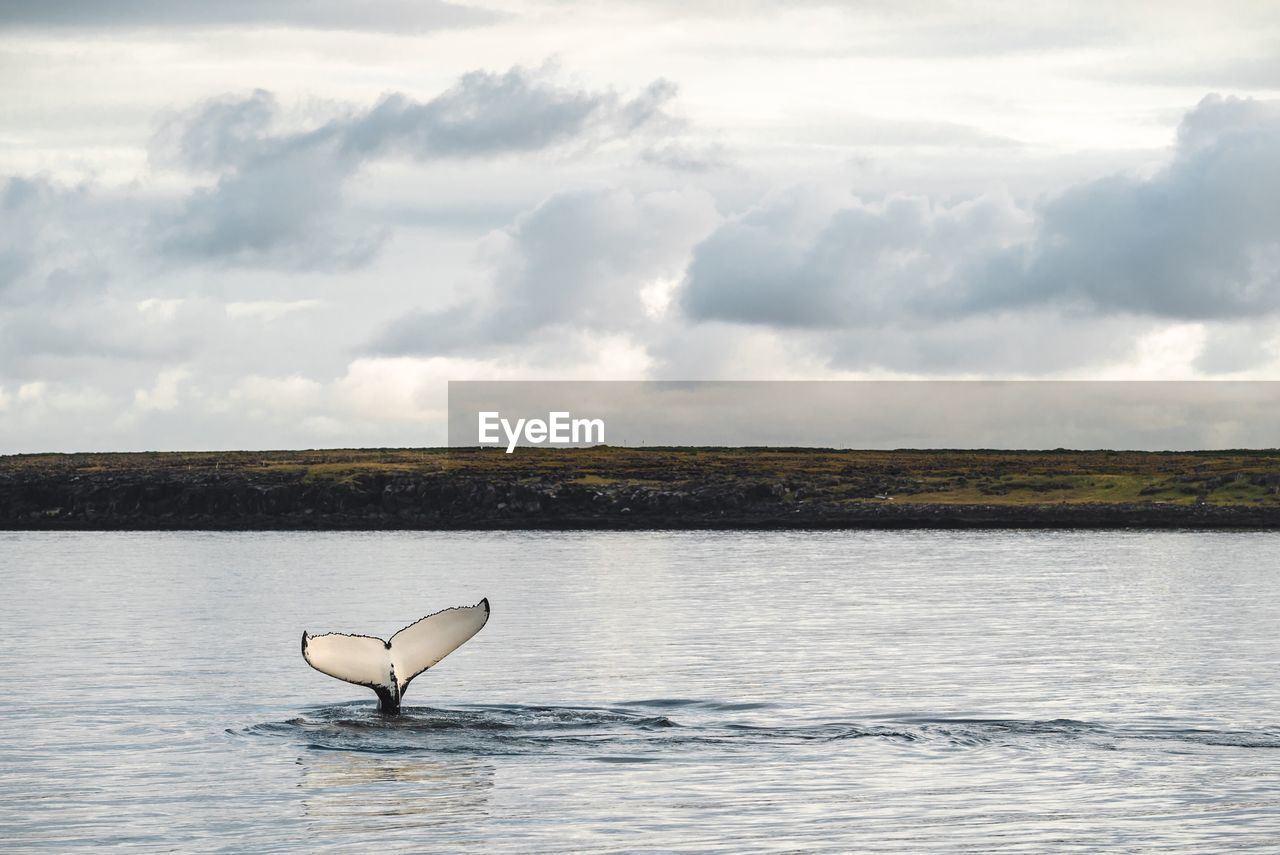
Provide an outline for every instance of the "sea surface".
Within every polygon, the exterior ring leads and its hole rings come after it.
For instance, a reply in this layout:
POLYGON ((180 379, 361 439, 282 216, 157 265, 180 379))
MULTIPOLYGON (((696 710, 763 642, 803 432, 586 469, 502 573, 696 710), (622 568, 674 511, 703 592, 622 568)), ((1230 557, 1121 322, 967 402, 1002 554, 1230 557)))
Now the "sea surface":
POLYGON ((1280 535, 1267 533, 950 532, 695 533, 0 533, 0 849, 62 852, 113 847, 176 851, 564 852, 568 851, 1033 852, 1280 850, 1280 535), (492 618, 480 635, 411 684, 402 717, 377 714, 373 692, 313 672, 299 655, 302 630, 389 634, 427 612, 490 598, 492 618))

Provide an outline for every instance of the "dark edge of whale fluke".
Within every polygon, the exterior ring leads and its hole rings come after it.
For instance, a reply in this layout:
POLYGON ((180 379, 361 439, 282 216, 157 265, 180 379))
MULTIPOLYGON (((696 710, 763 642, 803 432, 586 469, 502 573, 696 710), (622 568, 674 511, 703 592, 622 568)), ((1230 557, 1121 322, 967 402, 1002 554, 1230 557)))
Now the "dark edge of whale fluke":
MULTIPOLYGON (((476 608, 483 606, 485 615, 480 627, 477 632, 485 626, 491 614, 491 610, 487 596, 473 606, 458 606, 447 608, 423 617, 398 631, 391 636, 392 641, 399 634, 408 630, 422 622, 438 615, 453 611, 476 608)), ((408 685, 416 678, 434 666, 427 666, 411 674, 405 681, 403 691, 407 691, 408 685)), ((388 649, 392 646, 389 640, 388 649)))
MULTIPOLYGON (((379 699, 379 712, 388 715, 400 714, 402 699, 410 683, 476 634, 486 625, 491 613, 491 607, 487 596, 473 606, 457 606, 444 609, 425 616, 399 630, 386 640, 365 634, 332 632, 311 636, 307 630, 303 630, 300 647, 302 656, 310 667, 328 676, 373 690, 379 699), (445 641, 446 647, 440 647, 434 639, 434 632, 427 627, 426 648, 422 637, 406 643, 411 644, 405 654, 415 658, 420 667, 401 681, 397 676, 395 661, 389 657, 390 666, 386 681, 369 682, 359 677, 368 675, 371 665, 376 672, 379 663, 366 659, 362 667, 359 662, 361 655, 358 649, 347 648, 346 652, 336 654, 330 641, 317 650, 322 662, 313 661, 308 647, 312 639, 367 639, 380 642, 383 649, 389 653, 393 650, 395 638, 430 619, 451 612, 462 612, 483 609, 483 615, 477 623, 463 624, 461 640, 445 641)), ((413 668, 414 658, 403 662, 413 668)))

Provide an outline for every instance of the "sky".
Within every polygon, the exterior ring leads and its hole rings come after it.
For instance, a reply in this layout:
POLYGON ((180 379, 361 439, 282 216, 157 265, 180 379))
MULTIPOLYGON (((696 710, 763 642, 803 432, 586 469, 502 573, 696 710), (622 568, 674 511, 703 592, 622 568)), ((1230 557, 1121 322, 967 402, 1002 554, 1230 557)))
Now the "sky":
POLYGON ((0 452, 444 445, 448 380, 1280 379, 1280 5, 1269 2, 774 2, 435 2, 35 0, 0 7, 0 452))

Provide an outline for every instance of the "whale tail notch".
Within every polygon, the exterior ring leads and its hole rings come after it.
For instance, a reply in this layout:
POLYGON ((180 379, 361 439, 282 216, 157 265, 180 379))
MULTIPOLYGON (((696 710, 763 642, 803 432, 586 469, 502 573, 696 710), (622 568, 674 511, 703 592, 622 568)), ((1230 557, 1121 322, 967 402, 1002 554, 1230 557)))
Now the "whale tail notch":
POLYGON ((302 656, 311 667, 334 678, 372 689, 378 695, 380 711, 387 714, 398 715, 405 690, 413 679, 436 664, 476 634, 487 622, 490 611, 488 598, 473 606, 449 608, 425 617, 398 631, 387 641, 370 636, 339 633, 311 635, 304 631, 301 644, 302 656))

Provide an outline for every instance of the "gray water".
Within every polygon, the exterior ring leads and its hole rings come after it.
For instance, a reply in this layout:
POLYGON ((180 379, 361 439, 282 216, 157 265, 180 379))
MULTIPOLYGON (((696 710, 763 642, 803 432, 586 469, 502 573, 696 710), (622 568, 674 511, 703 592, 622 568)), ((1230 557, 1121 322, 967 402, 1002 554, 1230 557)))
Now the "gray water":
POLYGON ((0 843, 5 849, 136 847, 173 850, 564 851, 1038 851, 1278 849, 1280 826, 1280 535, 1236 533, 758 533, 0 534, 0 843), (429 612, 489 596, 494 611, 486 629, 410 687, 403 717, 379 716, 373 693, 311 671, 298 652, 302 629, 387 634, 429 612))

